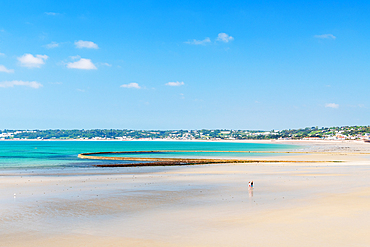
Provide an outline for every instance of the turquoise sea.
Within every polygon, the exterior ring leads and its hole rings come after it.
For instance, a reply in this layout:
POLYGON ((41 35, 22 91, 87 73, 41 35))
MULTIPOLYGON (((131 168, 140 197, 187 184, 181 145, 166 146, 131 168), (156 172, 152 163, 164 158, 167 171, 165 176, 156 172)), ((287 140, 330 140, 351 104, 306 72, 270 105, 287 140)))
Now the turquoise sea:
POLYGON ((262 156, 269 156, 275 154, 243 153, 193 153, 192 150, 219 151, 283 151, 294 150, 300 147, 294 145, 255 143, 223 142, 197 142, 175 141, 0 141, 0 169, 19 168, 38 168, 81 167, 92 167, 97 164, 122 163, 129 163, 126 161, 112 161, 84 160, 77 157, 78 153, 91 152, 126 151, 170 150, 185 150, 191 152, 179 153, 141 154, 135 154, 136 157, 221 157, 235 158, 262 156))

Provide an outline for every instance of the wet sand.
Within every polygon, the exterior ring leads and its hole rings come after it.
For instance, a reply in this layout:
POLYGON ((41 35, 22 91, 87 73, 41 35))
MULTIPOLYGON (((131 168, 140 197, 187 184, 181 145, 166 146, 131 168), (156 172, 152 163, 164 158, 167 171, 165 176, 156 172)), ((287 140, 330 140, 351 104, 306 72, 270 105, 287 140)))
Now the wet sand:
POLYGON ((159 167, 81 168, 42 170, 0 170, 0 246, 204 246, 370 246, 370 214, 370 155, 353 154, 347 155, 360 148, 364 150, 370 149, 370 145, 357 144, 317 144, 316 150, 331 150, 346 149, 340 154, 326 155, 318 154, 282 156, 278 159, 319 160, 324 159, 345 161, 340 163, 269 163, 223 164, 159 167), (256 187, 250 191, 247 183, 253 179, 256 187))

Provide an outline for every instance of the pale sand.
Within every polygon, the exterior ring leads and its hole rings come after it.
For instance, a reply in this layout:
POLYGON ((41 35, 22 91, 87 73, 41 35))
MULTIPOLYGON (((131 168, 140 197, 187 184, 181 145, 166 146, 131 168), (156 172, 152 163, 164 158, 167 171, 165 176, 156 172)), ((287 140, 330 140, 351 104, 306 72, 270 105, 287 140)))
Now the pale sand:
MULTIPOLYGON (((346 161, 341 163, 286 163, 264 164, 231 164, 175 167, 107 168, 19 171, 0 171, 0 246, 204 246, 370 246, 370 160, 369 155, 331 155, 314 154, 310 155, 275 156, 270 159, 317 160, 341 160, 346 161), (249 180, 254 180, 255 187, 252 192, 247 186, 249 180)), ((318 144, 312 149, 325 150, 351 149, 348 152, 360 149, 365 150, 370 149, 370 144, 334 144, 318 144)))

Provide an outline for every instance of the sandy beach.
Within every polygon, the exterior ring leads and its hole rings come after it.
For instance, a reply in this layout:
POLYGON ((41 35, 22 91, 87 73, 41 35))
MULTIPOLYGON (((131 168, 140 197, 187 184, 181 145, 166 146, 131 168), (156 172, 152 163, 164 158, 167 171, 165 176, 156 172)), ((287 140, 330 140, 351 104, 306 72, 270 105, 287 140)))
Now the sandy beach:
POLYGON ((205 246, 370 246, 370 214, 370 154, 370 144, 359 142, 292 142, 304 146, 303 150, 311 150, 312 154, 283 155, 271 157, 265 159, 340 161, 333 163, 271 163, 223 164, 159 167, 81 168, 10 170, 0 170, 0 246, 205 246), (255 186, 252 190, 248 188, 248 183, 253 179, 255 186), (323 154, 319 152, 331 152, 331 154, 323 154))

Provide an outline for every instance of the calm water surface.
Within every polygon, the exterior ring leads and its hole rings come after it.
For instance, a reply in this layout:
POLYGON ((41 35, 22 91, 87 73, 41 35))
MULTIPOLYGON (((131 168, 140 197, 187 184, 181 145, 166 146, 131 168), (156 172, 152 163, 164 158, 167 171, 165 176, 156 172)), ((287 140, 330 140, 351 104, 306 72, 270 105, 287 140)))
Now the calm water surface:
MULTIPOLYGON (((298 149, 300 146, 280 144, 252 143, 216 142, 202 142, 168 141, 0 141, 0 168, 34 168, 38 167, 42 168, 51 167, 87 167, 98 164, 106 164, 112 161, 81 160, 76 156, 80 153, 89 152, 120 151, 136 151, 159 150, 185 150, 190 151, 194 150, 217 151, 285 151, 298 149)), ((239 153, 199 153, 187 152, 185 153, 138 154, 134 156, 145 157, 216 157, 223 157, 236 158, 275 155, 273 154, 239 153)), ((127 161, 114 161, 114 163, 127 163, 127 161)))

